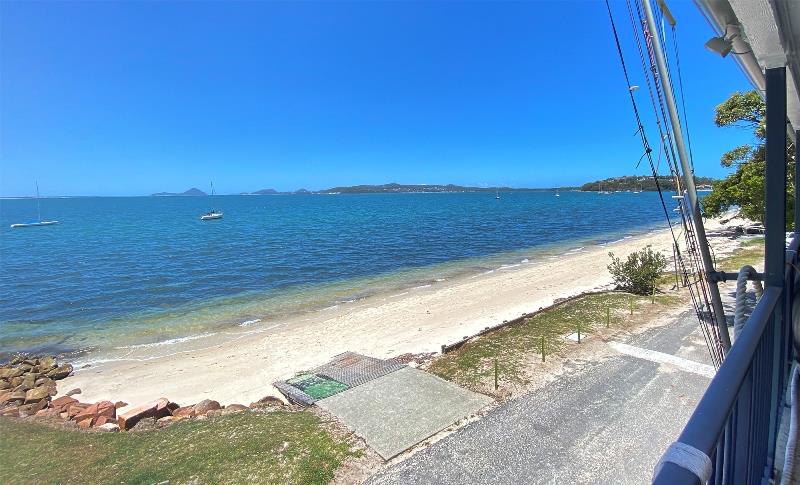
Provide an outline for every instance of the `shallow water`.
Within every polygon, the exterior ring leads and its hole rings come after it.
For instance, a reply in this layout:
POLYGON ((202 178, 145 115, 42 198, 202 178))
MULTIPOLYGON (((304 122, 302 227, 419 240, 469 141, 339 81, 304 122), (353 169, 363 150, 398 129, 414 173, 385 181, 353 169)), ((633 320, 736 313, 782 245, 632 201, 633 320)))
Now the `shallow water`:
POLYGON ((136 345, 165 345, 165 340, 195 338, 226 327, 258 328, 262 319, 301 312, 319 311, 379 293, 414 291, 456 276, 501 270, 593 244, 601 244, 666 225, 656 193, 618 193, 610 195, 573 192, 502 193, 500 201, 489 193, 259 196, 95 198, 41 199, 42 218, 61 220, 61 225, 10 230, 11 223, 35 219, 36 208, 34 200, 0 200, 0 358, 19 351, 69 352, 136 345), (223 219, 211 222, 198 219, 212 204, 226 213, 223 219))

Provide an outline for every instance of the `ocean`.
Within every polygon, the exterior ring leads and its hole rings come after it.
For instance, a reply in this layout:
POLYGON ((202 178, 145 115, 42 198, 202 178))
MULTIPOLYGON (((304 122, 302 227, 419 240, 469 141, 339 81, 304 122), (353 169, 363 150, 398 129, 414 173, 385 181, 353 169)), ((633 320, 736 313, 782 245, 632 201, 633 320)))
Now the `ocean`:
POLYGON ((158 346, 200 337, 216 331, 257 328, 266 321, 306 312, 317 312, 379 294, 420 287, 531 262, 598 244, 608 244, 625 237, 667 227, 657 193, 617 193, 608 195, 574 192, 513 192, 496 199, 493 193, 375 194, 172 197, 41 198, 41 218, 59 220, 60 225, 12 230, 10 224, 36 218, 36 202, 31 199, 0 199, 0 360, 19 352, 70 354, 79 358, 125 347, 158 346), (213 207, 225 211, 222 220, 202 221, 198 217, 213 207))

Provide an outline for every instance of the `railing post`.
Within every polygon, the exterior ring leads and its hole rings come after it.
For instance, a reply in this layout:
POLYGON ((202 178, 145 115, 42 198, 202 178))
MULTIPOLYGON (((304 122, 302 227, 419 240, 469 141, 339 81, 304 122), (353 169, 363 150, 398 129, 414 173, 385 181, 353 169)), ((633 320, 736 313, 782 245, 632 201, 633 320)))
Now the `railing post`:
MULTIPOLYGON (((786 72, 785 66, 765 69, 766 87, 766 131, 765 244, 765 286, 785 289, 785 263, 786 251, 785 240, 786 218, 786 151, 787 147, 786 72)), ((784 356, 782 341, 783 311, 775 311, 770 322, 773 338, 770 364, 762 372, 772 374, 756 377, 767 380, 770 398, 768 433, 764 456, 757 457, 765 464, 763 479, 771 479, 779 413, 779 402, 781 395, 784 356)), ((776 308, 783 309, 784 292, 776 308)))

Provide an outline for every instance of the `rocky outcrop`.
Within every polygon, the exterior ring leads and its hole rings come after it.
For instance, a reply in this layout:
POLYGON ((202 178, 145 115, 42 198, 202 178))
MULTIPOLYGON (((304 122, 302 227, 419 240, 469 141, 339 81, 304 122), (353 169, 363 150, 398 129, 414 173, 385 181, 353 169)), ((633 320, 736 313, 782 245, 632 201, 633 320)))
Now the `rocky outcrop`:
POLYGON ((85 403, 72 396, 80 394, 81 389, 74 389, 57 398, 57 381, 73 373, 73 366, 68 363, 59 364, 55 357, 49 356, 35 358, 20 356, 0 366, 0 416, 29 417, 67 422, 81 429, 113 432, 130 430, 143 431, 158 429, 186 419, 207 419, 261 408, 280 407, 284 405, 281 400, 272 396, 267 396, 247 406, 240 404, 221 405, 218 401, 206 399, 195 404, 181 407, 165 397, 146 403, 131 407, 126 402, 105 400, 93 403, 85 403), (118 413, 121 408, 124 412, 118 413))

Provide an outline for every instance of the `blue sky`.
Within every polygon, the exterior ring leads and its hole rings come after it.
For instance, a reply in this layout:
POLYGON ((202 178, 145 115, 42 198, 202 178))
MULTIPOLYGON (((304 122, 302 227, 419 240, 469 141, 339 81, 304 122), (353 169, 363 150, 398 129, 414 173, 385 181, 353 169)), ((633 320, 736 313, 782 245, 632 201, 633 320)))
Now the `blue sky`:
MULTIPOLYGON (((0 3, 0 196, 30 195, 36 178, 44 195, 138 195, 197 187, 207 190, 212 178, 219 194, 273 188, 284 190, 386 182, 544 187, 580 184, 596 178, 647 171, 634 168, 641 151, 604 3, 585 1, 541 2, 239 3, 227 2, 6 2, 0 3)), ((712 32, 690 0, 668 2, 677 19, 683 73, 697 174, 724 177, 718 161, 720 153, 750 139, 748 132, 714 127, 712 110, 733 91, 751 88, 732 59, 722 59, 702 48, 712 32)), ((635 85, 645 86, 624 1, 612 4, 635 85)), ((644 88, 637 93, 644 112, 652 113, 644 88)), ((650 117, 645 120, 652 141, 658 139, 650 117)))

